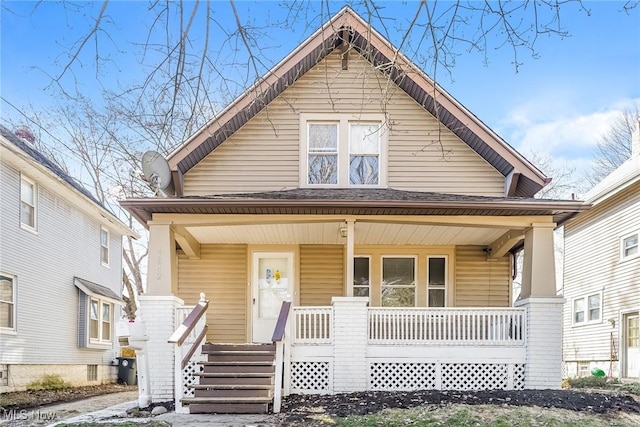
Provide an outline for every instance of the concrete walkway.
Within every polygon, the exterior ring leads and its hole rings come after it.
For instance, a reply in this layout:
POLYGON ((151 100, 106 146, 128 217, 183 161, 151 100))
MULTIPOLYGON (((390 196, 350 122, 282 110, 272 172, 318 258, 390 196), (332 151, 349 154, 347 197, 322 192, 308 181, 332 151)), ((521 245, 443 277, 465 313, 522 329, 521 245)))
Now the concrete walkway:
POLYGON ((4 414, 0 421, 0 426, 7 427, 55 426, 59 424, 113 424, 128 423, 143 424, 151 420, 164 422, 170 425, 183 427, 198 426, 231 427, 277 427, 277 417, 269 414, 240 414, 236 415, 186 414, 178 414, 171 412, 154 417, 132 418, 127 418, 127 410, 138 407, 138 391, 131 391, 97 396, 73 402, 4 414))

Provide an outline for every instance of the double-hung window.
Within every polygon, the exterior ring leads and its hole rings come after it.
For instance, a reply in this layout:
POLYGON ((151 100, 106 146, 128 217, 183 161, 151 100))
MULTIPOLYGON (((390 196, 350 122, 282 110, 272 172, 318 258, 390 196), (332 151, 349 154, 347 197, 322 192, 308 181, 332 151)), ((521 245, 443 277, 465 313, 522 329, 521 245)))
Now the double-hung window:
POLYGON ((310 115, 304 113, 301 117, 301 129, 304 129, 303 146, 301 150, 301 174, 300 178, 301 186, 329 188, 364 187, 379 187, 385 185, 385 161, 386 133, 382 115, 364 115, 357 118, 327 114, 310 115))
POLYGON ((34 231, 36 230, 37 200, 37 184, 23 175, 21 178, 21 197, 20 216, 21 226, 26 229, 34 231))
POLYGON ((382 276, 381 299, 381 305, 391 307, 414 307, 416 304, 416 259, 413 257, 382 257, 382 276))
POLYGON ((370 297, 370 259, 367 257, 356 257, 354 260, 353 295, 357 297, 370 297))
POLYGON ((15 277, 10 275, 6 274, 0 272, 0 332, 15 331, 15 277))
POLYGON ((632 234, 625 236, 621 239, 621 249, 620 256, 621 260, 625 260, 633 258, 640 256, 639 237, 640 233, 637 232, 632 234))
POLYGON ((602 293, 594 293, 592 294, 574 299, 572 307, 573 324, 576 325, 584 324, 592 322, 599 322, 602 318, 602 293))
POLYGON ((109 242, 110 238, 109 231, 103 227, 101 227, 100 232, 100 253, 101 261, 102 265, 107 266, 109 265, 109 242))
POLYGON ((428 306, 431 307, 446 307, 446 302, 447 269, 447 258, 444 256, 429 256, 428 259, 427 284, 428 306))
POLYGON ((89 340, 93 343, 100 343, 111 344, 111 327, 113 319, 113 304, 99 299, 91 298, 90 305, 90 315, 89 340))

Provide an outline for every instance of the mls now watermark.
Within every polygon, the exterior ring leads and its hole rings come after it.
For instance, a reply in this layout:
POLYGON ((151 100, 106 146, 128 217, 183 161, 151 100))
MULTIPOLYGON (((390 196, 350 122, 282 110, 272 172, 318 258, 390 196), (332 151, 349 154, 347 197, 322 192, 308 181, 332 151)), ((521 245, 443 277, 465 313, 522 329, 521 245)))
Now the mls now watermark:
POLYGON ((27 410, 3 410, 2 417, 4 421, 32 420, 51 421, 55 420, 58 416, 55 411, 27 410))

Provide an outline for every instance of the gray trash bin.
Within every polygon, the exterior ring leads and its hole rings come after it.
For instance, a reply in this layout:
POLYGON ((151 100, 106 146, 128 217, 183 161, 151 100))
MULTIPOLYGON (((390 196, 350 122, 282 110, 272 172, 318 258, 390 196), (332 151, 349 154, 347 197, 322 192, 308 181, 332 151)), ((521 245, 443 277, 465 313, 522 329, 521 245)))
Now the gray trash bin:
POLYGON ((117 382, 121 384, 136 385, 137 383, 137 378, 136 359, 128 357, 117 357, 118 363, 118 375, 117 382))

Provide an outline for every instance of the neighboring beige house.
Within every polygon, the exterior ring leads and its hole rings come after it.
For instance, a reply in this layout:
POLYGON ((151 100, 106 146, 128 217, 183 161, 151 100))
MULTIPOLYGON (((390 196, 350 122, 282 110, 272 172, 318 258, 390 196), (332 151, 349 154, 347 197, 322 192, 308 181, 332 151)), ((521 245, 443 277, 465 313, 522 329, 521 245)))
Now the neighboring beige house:
MULTIPOLYGON (((148 292, 139 299, 148 334, 150 398, 157 401, 176 397, 178 408, 187 403, 191 412, 265 410, 279 408, 280 379, 283 393, 332 393, 364 390, 437 389, 558 388, 561 380, 561 297, 556 296, 552 230, 586 206, 580 202, 533 199, 549 179, 401 54, 350 9, 346 7, 167 158, 177 194, 166 198, 129 199, 120 203, 150 230, 148 292), (183 304, 196 305, 202 292, 211 301, 206 315, 208 345, 192 356, 176 346, 176 375, 173 370, 173 345, 166 342, 186 313, 183 304), (525 248, 523 290, 516 304, 512 307, 513 250, 525 248), (276 344, 275 366, 272 346, 239 346, 227 348, 214 343, 271 343, 283 300, 293 304, 281 319, 285 337, 276 344), (233 368, 233 355, 261 349, 268 359, 266 367, 233 368), (263 394, 246 391, 259 384, 269 389, 263 394), (242 379, 241 395, 228 378, 242 379), (254 380, 264 371, 268 378, 254 380)), ((193 333, 189 340, 197 346, 199 341, 193 333)))
POLYGON ((136 235, 74 179, 35 149, 32 144, 0 125, 0 270, 0 392, 23 390, 32 382, 41 379, 45 374, 58 375, 75 386, 116 382, 116 369, 112 363, 117 355, 117 348, 114 342, 114 323, 120 316, 122 277, 122 235, 136 235))
POLYGON ((585 195, 585 202, 593 205, 592 209, 574 218, 565 225, 564 295, 566 302, 564 312, 563 357, 569 377, 590 375, 593 368, 602 369, 609 377, 640 380, 640 326, 639 322, 640 296, 640 128, 633 136, 631 157, 585 195))

